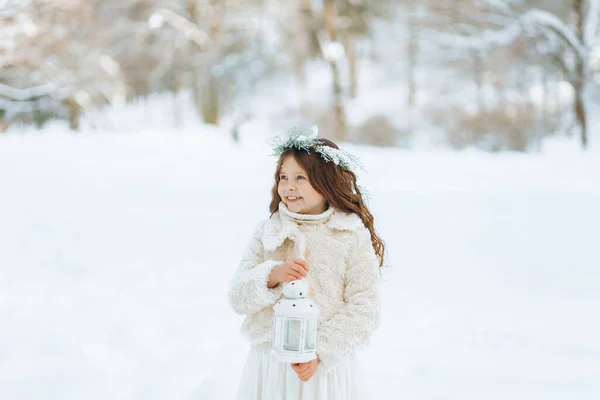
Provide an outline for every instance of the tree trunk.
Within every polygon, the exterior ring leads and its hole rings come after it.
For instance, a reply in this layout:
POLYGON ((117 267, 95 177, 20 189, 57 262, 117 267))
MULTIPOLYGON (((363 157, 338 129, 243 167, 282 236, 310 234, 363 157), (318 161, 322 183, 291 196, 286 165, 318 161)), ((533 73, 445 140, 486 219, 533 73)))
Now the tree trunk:
POLYGON ((476 85, 477 89, 477 102, 479 111, 483 111, 485 109, 484 88, 484 70, 483 59, 479 51, 476 50, 472 52, 473 66, 473 71, 476 85))
POLYGON ((587 113, 586 102, 585 83, 583 80, 574 86, 575 92, 575 102, 574 107, 577 120, 580 126, 580 130, 581 144, 584 149, 588 148, 587 147, 587 113))
POLYGON ((315 50, 318 52, 318 47, 314 47, 315 43, 312 41, 316 38, 314 28, 315 17, 312 8, 311 0, 304 0, 300 10, 301 25, 307 35, 305 52, 294 52, 293 58, 294 56, 293 69, 298 81, 298 89, 300 100, 300 105, 301 111, 305 116, 309 116, 311 108, 310 95, 305 65, 305 60, 311 58, 315 50))
POLYGON ((407 45, 407 80, 408 84, 407 101, 409 105, 413 107, 416 106, 417 98, 417 86, 415 70, 416 70, 419 47, 419 40, 417 24, 412 23, 410 18, 414 18, 409 16, 408 18, 407 25, 409 32, 409 37, 407 45))
MULTIPOLYGON (((172 95, 172 107, 173 112, 174 124, 177 127, 181 126, 182 121, 181 112, 181 108, 178 103, 178 96, 181 86, 181 81, 179 75, 179 69, 177 63, 172 63, 171 83, 170 88, 172 95)), ((173 53, 177 56, 177 50, 173 53)))
POLYGON ((332 69, 333 77, 334 105, 334 109, 336 125, 336 139, 343 140, 345 136, 346 125, 345 120, 345 115, 343 101, 343 96, 339 69, 336 61, 332 61, 330 64, 332 69))
POLYGON ((354 38, 350 32, 345 32, 345 45, 346 53, 348 58, 349 80, 350 98, 357 98, 358 83, 357 60, 357 56, 355 46, 355 42, 354 38))
POLYGON ((191 85, 192 95, 195 111, 203 118, 202 95, 201 82, 198 74, 192 74, 190 85, 191 85))
POLYGON ((549 74, 548 70, 544 68, 542 72, 542 89, 543 87, 542 96, 542 114, 543 126, 547 129, 549 126, 550 119, 549 100, 549 91, 550 93, 549 84, 549 74))
MULTIPOLYGON (((343 95, 340 72, 337 59, 333 57, 328 60, 332 71, 333 83, 334 106, 333 106, 335 117, 335 135, 336 139, 343 140, 345 137, 346 126, 344 105, 343 102, 343 95)), ((329 35, 329 38, 332 43, 338 42, 337 27, 337 12, 336 12, 334 0, 324 0, 324 25, 329 35)))
POLYGON ((207 86, 203 97, 202 106, 203 116, 204 122, 213 125, 217 125, 219 121, 219 100, 218 85, 217 78, 211 73, 209 76, 207 86))
MULTIPOLYGON (((223 15, 223 9, 216 9, 221 6, 213 0, 210 5, 215 11, 216 17, 211 21, 210 34, 212 44, 207 51, 213 54, 206 54, 208 64, 200 63, 204 66, 199 68, 193 74, 192 82, 194 97, 197 109, 200 109, 203 120, 206 124, 218 125, 220 118, 219 78, 212 73, 212 68, 214 64, 220 61, 220 56, 219 41, 221 33, 221 27, 223 15), (203 82, 199 77, 201 73, 206 76, 207 82, 203 82)), ((201 22, 197 6, 198 2, 194 1, 188 8, 191 20, 198 26, 201 22)))
POLYGON ((67 109, 70 130, 78 130, 79 128, 80 107, 75 101, 71 100, 67 100, 63 102, 67 109))
MULTIPOLYGON (((589 70, 589 66, 585 63, 589 60, 585 59, 578 59, 576 70, 576 81, 573 86, 575 91, 575 102, 574 107, 576 116, 580 125, 581 145, 585 150, 587 147, 587 121, 586 92, 588 81, 590 77, 589 70)), ((577 15, 577 34, 581 43, 585 44, 584 34, 586 19, 586 1, 582 0, 575 0, 574 3, 575 11, 577 15)))

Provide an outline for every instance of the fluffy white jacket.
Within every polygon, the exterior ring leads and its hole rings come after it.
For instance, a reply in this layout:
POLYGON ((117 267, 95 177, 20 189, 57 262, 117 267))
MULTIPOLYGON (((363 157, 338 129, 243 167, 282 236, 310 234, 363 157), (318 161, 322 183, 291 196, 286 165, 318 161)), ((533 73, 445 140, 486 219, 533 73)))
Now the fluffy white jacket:
POLYGON ((318 306, 321 312, 317 329, 317 351, 321 367, 328 369, 333 368, 342 359, 367 340, 378 325, 380 309, 380 277, 378 260, 371 243, 370 233, 356 214, 342 212, 331 207, 324 214, 316 215, 297 214, 288 210, 284 204, 280 203, 278 212, 258 224, 241 262, 230 284, 229 297, 230 305, 236 313, 246 315, 241 331, 253 346, 271 346, 273 322, 273 305, 282 297, 282 285, 269 289, 267 284, 271 270, 290 257, 302 258, 307 262, 309 269, 307 280, 310 288, 309 296, 318 306))

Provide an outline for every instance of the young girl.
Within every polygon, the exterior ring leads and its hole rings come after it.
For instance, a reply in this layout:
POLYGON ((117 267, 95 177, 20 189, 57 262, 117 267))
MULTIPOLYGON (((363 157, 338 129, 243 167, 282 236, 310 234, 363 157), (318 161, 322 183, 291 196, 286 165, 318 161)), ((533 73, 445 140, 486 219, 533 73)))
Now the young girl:
POLYGON ((374 229, 373 218, 364 201, 351 168, 355 159, 331 141, 317 137, 314 127, 311 137, 296 134, 275 143, 275 154, 279 156, 270 206, 271 217, 259 223, 230 285, 229 302, 236 313, 246 315, 241 331, 252 345, 238 391, 238 400, 361 400, 354 350, 367 340, 378 325, 380 270, 384 256, 384 245, 374 229), (291 364, 278 361, 270 356, 273 325, 273 306, 281 297, 284 283, 304 278, 310 287, 309 296, 317 305, 320 311, 317 329, 317 359, 306 363, 291 364))

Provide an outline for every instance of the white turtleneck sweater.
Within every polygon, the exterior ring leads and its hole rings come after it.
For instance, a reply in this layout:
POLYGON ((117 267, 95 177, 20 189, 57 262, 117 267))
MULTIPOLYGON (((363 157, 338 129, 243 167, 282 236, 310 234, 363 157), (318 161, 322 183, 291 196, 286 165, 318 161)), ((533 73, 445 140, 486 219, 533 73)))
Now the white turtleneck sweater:
POLYGON ((267 286, 271 270, 291 257, 305 259, 310 270, 306 278, 310 289, 309 296, 321 310, 317 327, 317 351, 321 367, 328 369, 337 365, 339 361, 367 340, 378 324, 380 275, 378 260, 371 243, 370 233, 357 214, 342 212, 331 207, 322 214, 314 215, 293 213, 281 202, 278 211, 258 225, 230 285, 229 302, 235 312, 246 315, 241 331, 253 346, 267 347, 271 345, 273 322, 273 306, 282 296, 282 283, 271 289, 267 286))

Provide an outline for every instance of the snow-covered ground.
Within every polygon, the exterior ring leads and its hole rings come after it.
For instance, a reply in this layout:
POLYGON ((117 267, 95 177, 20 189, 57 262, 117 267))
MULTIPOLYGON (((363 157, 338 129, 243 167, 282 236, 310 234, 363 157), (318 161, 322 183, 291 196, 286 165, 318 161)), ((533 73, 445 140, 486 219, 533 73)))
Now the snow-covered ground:
MULTIPOLYGON (((191 399, 232 400, 248 347, 238 333, 241 318, 227 308, 226 288, 256 221, 267 217, 274 162, 262 140, 252 141, 247 130, 240 144, 232 144, 225 132, 196 125, 165 133, 148 131, 136 133, 97 132, 72 135, 58 130, 0 135, 0 399, 21 400, 191 399)), ((556 144, 537 155, 385 149, 346 146, 361 157, 369 172, 361 174, 381 236, 386 240, 389 257, 385 275, 383 319, 369 349, 360 355, 370 399, 437 400, 583 400, 600 399, 600 158, 597 152, 583 154, 565 142, 556 144)))

